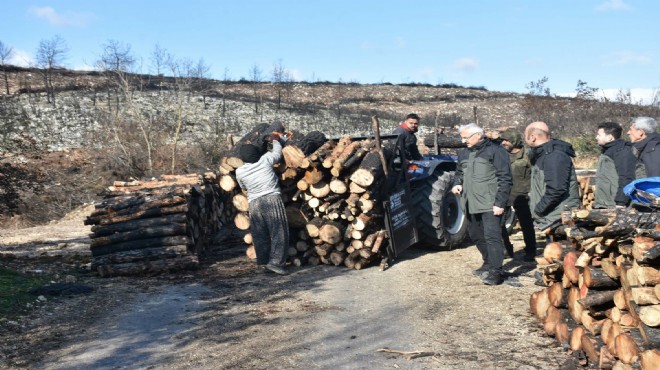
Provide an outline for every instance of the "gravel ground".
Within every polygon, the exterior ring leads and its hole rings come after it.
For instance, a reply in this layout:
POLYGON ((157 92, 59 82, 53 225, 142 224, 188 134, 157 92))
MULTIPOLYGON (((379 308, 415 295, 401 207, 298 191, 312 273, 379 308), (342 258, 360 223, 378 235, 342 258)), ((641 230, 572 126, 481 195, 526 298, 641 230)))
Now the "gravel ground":
MULTIPOLYGON (((21 319, 0 321, 0 368, 64 369, 133 369, 154 368, 177 369, 311 369, 485 369, 554 369, 575 367, 573 359, 545 335, 528 308, 529 295, 538 288, 530 274, 533 267, 505 259, 507 269, 516 276, 499 287, 484 286, 470 271, 481 264, 475 247, 439 252, 413 248, 384 272, 372 267, 358 271, 331 266, 293 268, 290 275, 282 277, 257 270, 239 248, 216 250, 200 270, 143 278, 122 277, 102 279, 74 264, 30 261, 27 265, 15 260, 12 265, 46 270, 95 288, 93 293, 78 296, 50 298, 21 319), (408 359, 400 352, 429 351, 427 356, 408 359)), ((16 235, 0 235, 0 249, 19 251, 23 245, 33 249, 39 241, 17 243, 16 235)), ((81 235, 62 233, 70 240, 81 241, 87 231, 81 227, 81 235)), ((26 235, 44 235, 34 230, 26 235)))

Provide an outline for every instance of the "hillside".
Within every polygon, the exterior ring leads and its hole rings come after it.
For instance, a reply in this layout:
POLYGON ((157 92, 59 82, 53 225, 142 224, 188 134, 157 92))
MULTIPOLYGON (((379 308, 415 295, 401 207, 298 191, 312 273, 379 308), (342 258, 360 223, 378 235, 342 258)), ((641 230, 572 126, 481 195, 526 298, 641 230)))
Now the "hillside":
POLYGON ((617 120, 624 123, 636 114, 658 116, 658 108, 607 102, 494 92, 483 89, 452 86, 334 83, 328 82, 254 83, 247 81, 187 80, 158 76, 57 70, 49 71, 48 78, 52 88, 45 88, 45 70, 13 68, 7 72, 9 95, 4 85, 0 92, 0 152, 3 163, 24 168, 20 179, 34 173, 38 188, 26 192, 26 184, 13 189, 22 201, 12 212, 26 214, 37 213, 36 220, 41 222, 55 218, 83 203, 94 200, 97 192, 113 180, 173 173, 184 173, 214 170, 227 145, 229 136, 240 137, 257 123, 281 120, 288 129, 306 132, 318 130, 330 137, 370 134, 370 116, 378 115, 384 133, 391 132, 406 113, 415 112, 422 116, 419 136, 428 133, 436 126, 451 128, 475 120, 487 128, 520 127, 535 120, 544 120, 552 127, 556 136, 571 139, 578 151, 593 150, 593 131, 596 124, 605 120, 617 120), (585 134, 584 142, 575 141, 585 134))

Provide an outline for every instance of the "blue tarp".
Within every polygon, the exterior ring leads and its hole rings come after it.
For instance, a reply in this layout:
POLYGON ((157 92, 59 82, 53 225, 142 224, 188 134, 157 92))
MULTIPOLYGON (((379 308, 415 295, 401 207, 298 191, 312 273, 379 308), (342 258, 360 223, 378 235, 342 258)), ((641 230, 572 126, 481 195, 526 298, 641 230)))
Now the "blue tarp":
POLYGON ((653 205, 660 201, 660 177, 650 177, 648 178, 644 178, 638 179, 625 186, 623 190, 625 194, 631 197, 632 201, 639 204, 648 205, 653 205), (649 193, 647 194, 639 194, 642 192, 649 193), (654 199, 648 199, 650 198, 656 198, 654 199))

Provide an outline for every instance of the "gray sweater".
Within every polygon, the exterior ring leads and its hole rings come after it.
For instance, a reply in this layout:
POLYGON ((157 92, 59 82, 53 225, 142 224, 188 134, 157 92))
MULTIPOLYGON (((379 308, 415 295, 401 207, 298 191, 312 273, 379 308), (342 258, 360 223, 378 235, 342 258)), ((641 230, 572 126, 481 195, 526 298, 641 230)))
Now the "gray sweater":
POLYGON ((256 163, 248 163, 236 169, 236 179, 241 188, 247 191, 248 201, 251 202, 260 197, 271 194, 279 194, 280 192, 278 177, 273 169, 273 165, 281 160, 282 154, 282 147, 279 141, 273 141, 273 151, 265 153, 256 163))

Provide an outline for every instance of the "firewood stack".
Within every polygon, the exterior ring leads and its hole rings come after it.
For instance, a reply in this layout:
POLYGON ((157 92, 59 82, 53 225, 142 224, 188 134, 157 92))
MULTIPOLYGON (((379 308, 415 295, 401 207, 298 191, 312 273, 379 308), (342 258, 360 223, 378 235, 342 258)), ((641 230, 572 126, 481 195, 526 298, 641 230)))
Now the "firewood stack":
POLYGON ((577 180, 578 180, 582 202, 583 207, 588 210, 593 209, 593 203, 595 199, 595 191, 596 187, 595 182, 595 175, 586 175, 584 176, 578 176, 577 180))
POLYGON ((91 235, 92 269, 98 271, 101 276, 151 274, 167 271, 195 268, 199 262, 199 257, 204 254, 212 238, 222 225, 222 212, 226 201, 218 188, 215 174, 208 173, 203 176, 197 175, 164 175, 156 180, 123 182, 118 180, 104 192, 104 199, 95 205, 95 210, 84 222, 88 225, 93 225, 91 235))
POLYGON ((547 243, 543 257, 537 258, 538 267, 548 288, 532 293, 530 300, 530 310, 539 320, 547 334, 555 337, 560 344, 571 351, 585 364, 595 364, 603 368, 626 368, 658 369, 660 362, 660 285, 660 212, 641 212, 633 208, 623 209, 572 210, 563 213, 562 218, 565 233, 568 241, 547 243))
MULTIPOLYGON (((291 236, 288 258, 291 263, 298 266, 305 264, 322 264, 344 265, 350 268, 361 269, 379 258, 387 237, 384 227, 381 187, 384 183, 383 168, 381 158, 391 153, 390 142, 379 149, 371 139, 353 141, 347 136, 337 141, 327 140, 321 132, 312 132, 306 135, 293 132, 283 149, 284 161, 275 167, 280 177, 280 185, 287 213, 291 236)), ((250 143, 259 145, 258 138, 269 132, 279 130, 261 125, 242 138, 233 150, 220 162, 220 188, 232 197, 230 207, 235 212, 234 223, 236 227, 247 232, 244 240, 248 247, 246 252, 249 258, 255 258, 254 246, 249 232, 250 224, 246 194, 236 185, 235 170, 243 163, 235 154, 242 143, 250 143)))

